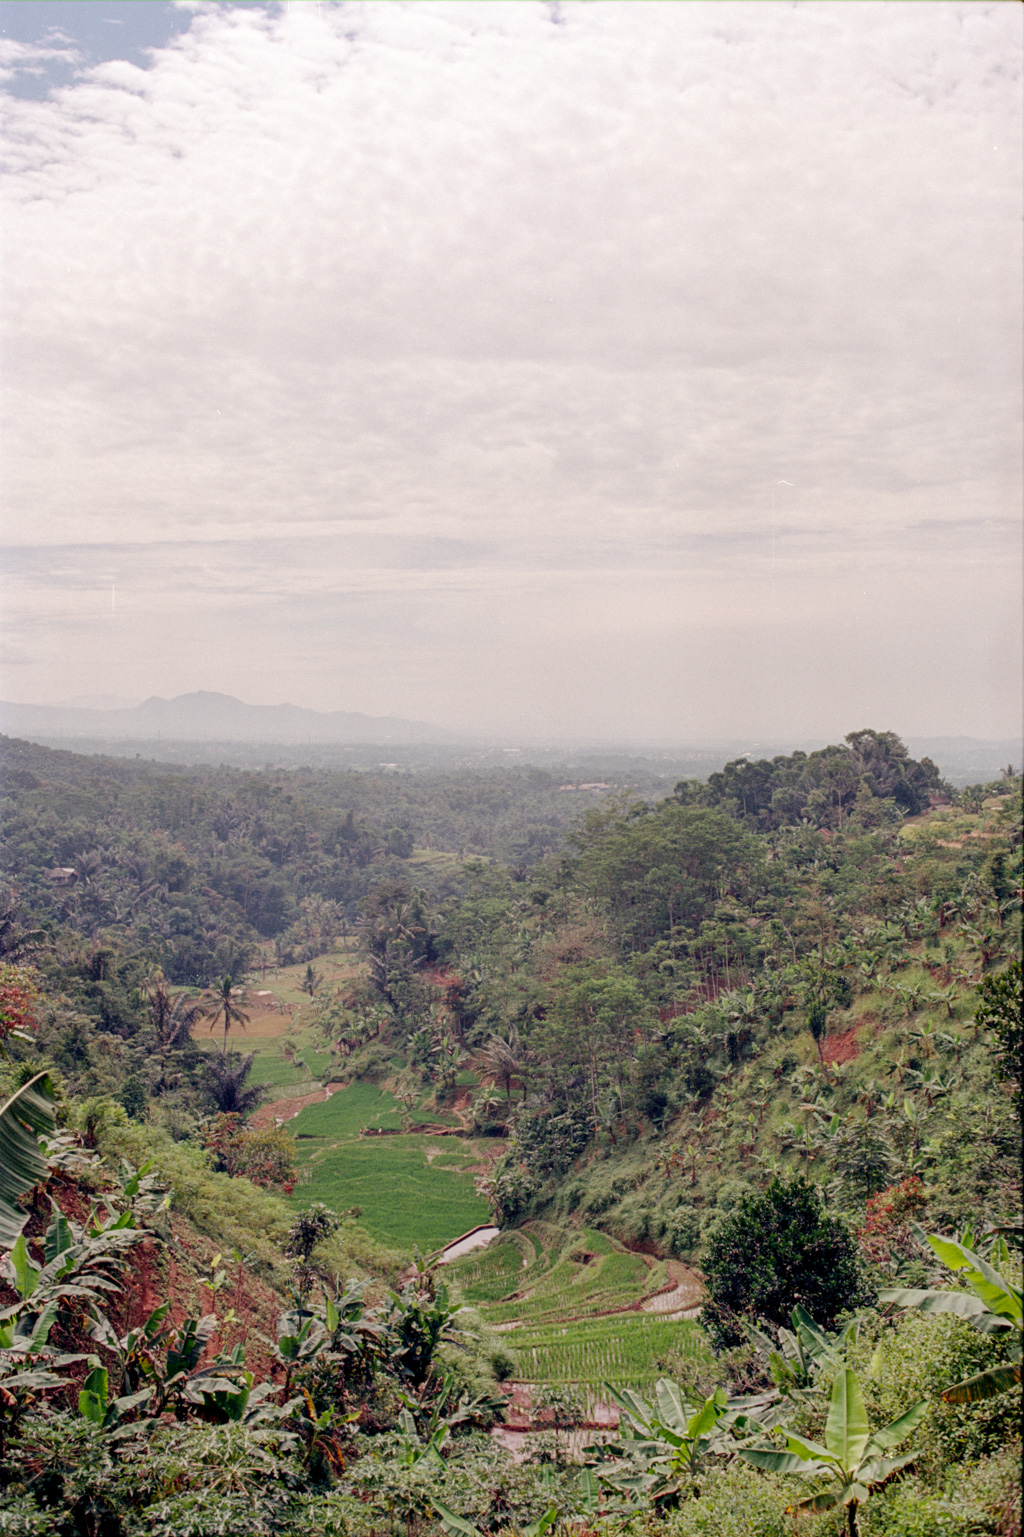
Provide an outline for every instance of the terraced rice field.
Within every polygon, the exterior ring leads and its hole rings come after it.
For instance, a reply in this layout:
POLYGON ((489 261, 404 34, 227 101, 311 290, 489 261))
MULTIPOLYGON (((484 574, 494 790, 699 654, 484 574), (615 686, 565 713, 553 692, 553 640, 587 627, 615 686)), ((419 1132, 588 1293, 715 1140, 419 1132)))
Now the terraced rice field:
POLYGON ((710 1360, 711 1352, 693 1320, 675 1320, 639 1313, 628 1313, 608 1318, 574 1321, 541 1329, 516 1332, 509 1341, 518 1361, 518 1378, 532 1382, 579 1385, 597 1395, 604 1383, 644 1390, 669 1372, 669 1358, 681 1356, 688 1360, 710 1360))
POLYGON ((451 1274, 466 1301, 476 1306, 489 1323, 501 1330, 517 1361, 516 1380, 526 1383, 575 1384, 597 1399, 603 1383, 645 1389, 670 1369, 671 1358, 705 1359, 711 1354, 694 1320, 653 1312, 656 1295, 679 1283, 663 1262, 627 1251, 620 1243, 597 1231, 569 1232, 534 1222, 521 1231, 505 1234, 482 1255, 469 1257, 451 1265, 451 1274))

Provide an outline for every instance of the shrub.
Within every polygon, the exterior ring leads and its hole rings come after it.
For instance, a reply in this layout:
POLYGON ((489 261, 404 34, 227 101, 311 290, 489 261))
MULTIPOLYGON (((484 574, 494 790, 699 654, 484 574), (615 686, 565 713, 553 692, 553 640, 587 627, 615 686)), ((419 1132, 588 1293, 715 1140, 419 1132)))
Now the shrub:
MULTIPOLYGON (((710 1467, 700 1476, 700 1498, 687 1501, 663 1519, 647 1518, 646 1531, 663 1533, 665 1537, 791 1537, 793 1528, 785 1513, 792 1495, 779 1480, 769 1475, 759 1475, 741 1465, 723 1468, 710 1467)), ((645 1529, 635 1522, 631 1530, 645 1529)))
POLYGON ((289 1193, 293 1190, 296 1177, 294 1139, 281 1127, 248 1128, 237 1114, 224 1113, 214 1117, 203 1133, 203 1146, 215 1158, 217 1169, 233 1177, 242 1176, 259 1186, 268 1187, 276 1186, 289 1193))
POLYGON ((870 1320, 851 1353, 852 1363, 861 1370, 869 1419, 873 1422, 890 1420, 910 1399, 928 1398, 930 1407, 911 1444, 919 1451, 918 1472, 936 1478, 950 1465, 978 1459, 994 1452, 1016 1433, 1019 1423, 1019 1393, 1011 1391, 970 1405, 944 1404, 940 1395, 946 1388, 1005 1358, 1005 1341, 997 1335, 985 1335, 951 1314, 928 1316, 912 1313, 900 1319, 896 1328, 870 1320))
POLYGON ((702 1320, 716 1349, 739 1344, 744 1339, 740 1319, 746 1317, 785 1327, 796 1304, 804 1306, 826 1330, 834 1328, 840 1313, 867 1300, 860 1270, 856 1242, 844 1224, 824 1210, 820 1192, 799 1175, 785 1181, 776 1178, 766 1191, 742 1198, 711 1239, 703 1265, 709 1298, 702 1320))

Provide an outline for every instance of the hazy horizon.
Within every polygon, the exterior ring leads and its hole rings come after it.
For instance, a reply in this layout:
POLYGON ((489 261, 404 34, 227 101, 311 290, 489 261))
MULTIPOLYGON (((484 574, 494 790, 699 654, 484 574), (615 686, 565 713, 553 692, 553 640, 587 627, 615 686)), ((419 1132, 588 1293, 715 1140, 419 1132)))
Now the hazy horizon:
POLYGON ((0 697, 23 705, 215 691, 250 702, 403 717, 474 735, 611 741, 836 740, 865 724, 911 737, 1019 738, 1021 727, 1021 7, 963 0, 854 7, 841 3, 475 3, 14 3, 0 7, 0 88, 6 95, 3 639, 0 697))

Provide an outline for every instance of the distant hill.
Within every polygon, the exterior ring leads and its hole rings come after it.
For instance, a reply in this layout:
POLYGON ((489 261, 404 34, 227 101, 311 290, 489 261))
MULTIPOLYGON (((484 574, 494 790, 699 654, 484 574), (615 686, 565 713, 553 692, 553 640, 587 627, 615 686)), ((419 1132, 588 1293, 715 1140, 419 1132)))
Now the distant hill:
MULTIPOLYGON (((353 767, 352 748, 362 748, 359 767, 380 767, 376 748, 391 748, 398 767, 453 769, 517 764, 564 768, 571 778, 589 780, 628 774, 704 778, 740 755, 758 759, 821 747, 822 741, 726 739, 653 743, 528 741, 518 747, 403 718, 344 711, 325 712, 284 704, 258 707, 221 693, 198 691, 166 699, 156 696, 134 705, 110 695, 84 696, 54 706, 0 702, 0 734, 85 753, 151 757, 182 763, 227 761, 241 767, 258 767, 268 761, 283 766, 353 767)), ((957 786, 992 781, 1010 763, 1019 768, 1024 758, 1022 739, 982 740, 964 736, 904 739, 912 758, 931 757, 946 780, 957 786)))
POLYGON ((271 706, 249 705, 232 696, 200 690, 168 699, 154 696, 130 708, 93 708, 70 705, 35 705, 0 702, 0 731, 11 736, 72 744, 85 739, 113 742, 205 741, 287 743, 374 743, 384 745, 422 743, 458 743, 459 736, 440 727, 396 717, 379 717, 348 711, 322 712, 286 704, 271 706))

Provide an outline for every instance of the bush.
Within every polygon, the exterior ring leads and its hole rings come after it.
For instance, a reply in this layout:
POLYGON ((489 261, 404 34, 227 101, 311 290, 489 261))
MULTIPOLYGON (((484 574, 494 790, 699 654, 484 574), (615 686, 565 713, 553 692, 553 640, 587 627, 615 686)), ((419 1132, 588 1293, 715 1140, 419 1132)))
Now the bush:
POLYGON ((840 1313, 868 1300, 861 1274, 856 1241, 842 1222, 824 1211, 820 1192, 799 1175, 785 1181, 776 1178, 766 1191, 742 1198, 711 1239, 703 1266, 709 1298, 702 1320, 716 1349, 743 1343, 742 1319, 762 1320, 775 1325, 788 1325, 792 1309, 800 1303, 827 1329, 834 1329, 840 1313))
POLYGON ((700 1478, 700 1497, 687 1501, 665 1518, 648 1517, 643 1523, 632 1523, 631 1532, 659 1533, 667 1537, 791 1537, 793 1526, 784 1514, 793 1494, 773 1475, 757 1474, 742 1464, 722 1468, 710 1466, 700 1478))
MULTIPOLYGON (((121 1122, 111 1115, 97 1124, 97 1143, 103 1155, 126 1158, 137 1167, 154 1157, 158 1174, 171 1187, 173 1208, 183 1214, 199 1231, 226 1249, 233 1247, 252 1254, 254 1268, 272 1283, 283 1287, 292 1283, 290 1268, 283 1263, 282 1250, 296 1213, 295 1207, 275 1193, 257 1187, 248 1180, 212 1171, 208 1154, 190 1143, 177 1143, 160 1127, 127 1122, 120 1105, 116 1107, 121 1122)), ((347 1221, 323 1244, 318 1256, 324 1269, 344 1276, 370 1273, 395 1279, 403 1261, 375 1240, 363 1229, 347 1221)))
POLYGON ((950 1470, 942 1490, 927 1489, 918 1478, 910 1478, 894 1485, 869 1501, 860 1515, 862 1537, 977 1537, 984 1532, 1005 1537, 1020 1531, 1020 1445, 1018 1441, 1000 1454, 974 1465, 960 1466, 950 1470))
POLYGON ((929 1400, 929 1410, 908 1446, 918 1452, 917 1472, 938 1479, 946 1468, 995 1453, 1019 1428, 1019 1393, 1009 1392, 968 1405, 944 1404, 940 1395, 946 1388, 1005 1358, 1005 1341, 997 1335, 985 1335, 951 1314, 929 1316, 913 1313, 901 1318, 897 1327, 883 1327, 870 1319, 851 1355, 851 1363, 860 1371, 870 1423, 887 1423, 909 1403, 921 1398, 929 1400))

